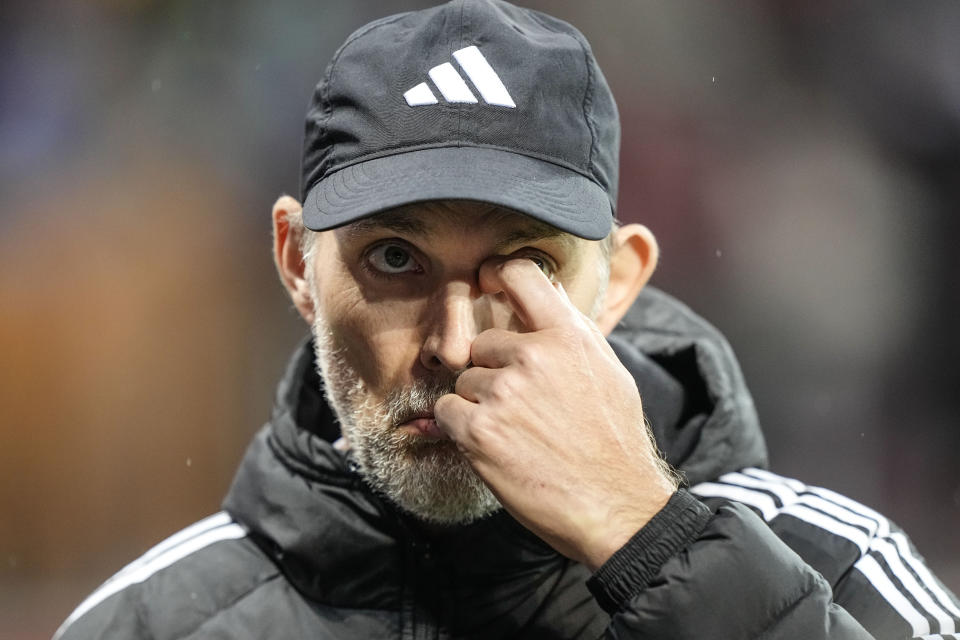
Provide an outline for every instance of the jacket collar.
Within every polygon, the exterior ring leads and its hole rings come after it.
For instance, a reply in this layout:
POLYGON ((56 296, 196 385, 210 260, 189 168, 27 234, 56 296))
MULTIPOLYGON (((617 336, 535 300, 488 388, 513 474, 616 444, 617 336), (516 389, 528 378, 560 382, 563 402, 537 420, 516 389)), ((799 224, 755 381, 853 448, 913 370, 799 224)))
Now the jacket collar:
POLYGON ((754 404, 731 346, 719 331, 685 305, 662 291, 648 286, 609 338, 610 343, 627 368, 634 374, 657 441, 670 463, 683 472, 690 485, 716 478, 721 474, 749 466, 767 467, 767 451, 754 404))

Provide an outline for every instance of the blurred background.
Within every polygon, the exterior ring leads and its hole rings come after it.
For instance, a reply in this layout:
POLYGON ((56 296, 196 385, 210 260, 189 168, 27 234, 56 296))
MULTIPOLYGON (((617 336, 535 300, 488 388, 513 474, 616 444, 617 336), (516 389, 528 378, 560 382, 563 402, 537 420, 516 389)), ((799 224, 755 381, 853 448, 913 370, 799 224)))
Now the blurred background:
MULTIPOLYGON (((274 387, 290 349, 305 331, 274 276, 270 250, 269 206, 280 193, 297 194, 302 122, 309 96, 333 52, 352 30, 380 15, 426 6, 423 2, 346 1, 33 0, 0 4, 0 600, 0 638, 47 638, 78 602, 108 576, 165 536, 216 510, 248 441, 268 415, 274 387)), ((884 512, 905 527, 946 585, 960 592, 960 375, 960 251, 960 5, 953 0, 894 3, 841 0, 602 2, 527 2, 576 24, 587 35, 619 101, 623 125, 620 218, 647 223, 662 242, 662 261, 653 284, 677 295, 725 331, 740 358, 765 427, 774 470, 840 491, 884 512)))

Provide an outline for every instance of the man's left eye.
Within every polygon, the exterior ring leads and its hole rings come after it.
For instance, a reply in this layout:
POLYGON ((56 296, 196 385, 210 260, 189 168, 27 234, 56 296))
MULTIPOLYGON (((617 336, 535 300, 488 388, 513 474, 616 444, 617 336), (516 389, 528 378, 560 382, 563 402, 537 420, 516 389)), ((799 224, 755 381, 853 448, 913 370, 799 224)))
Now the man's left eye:
POLYGON ((396 274, 417 271, 420 266, 405 247, 395 244, 383 244, 373 249, 368 255, 368 260, 371 266, 378 271, 389 274, 396 274))
POLYGON ((525 255, 520 253, 520 255, 534 262, 547 277, 552 281, 555 277, 556 269, 555 265, 548 259, 542 255, 537 253, 530 253, 525 255))

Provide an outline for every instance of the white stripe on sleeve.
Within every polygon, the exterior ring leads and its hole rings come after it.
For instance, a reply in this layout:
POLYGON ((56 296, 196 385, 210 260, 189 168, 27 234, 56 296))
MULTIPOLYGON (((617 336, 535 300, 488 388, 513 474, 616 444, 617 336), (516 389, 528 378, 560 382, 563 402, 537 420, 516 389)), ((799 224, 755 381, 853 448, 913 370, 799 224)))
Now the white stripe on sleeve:
POLYGON ((706 497, 719 497, 743 503, 756 508, 760 511, 764 519, 768 521, 777 515, 778 510, 773 499, 765 493, 730 485, 710 482, 706 482, 691 487, 691 491, 698 495, 706 497))
MULTIPOLYGON (((953 619, 931 598, 930 594, 917 580, 913 574, 904 565, 901 557, 891 542, 881 537, 872 541, 871 548, 880 554, 892 572, 901 582, 906 589, 927 612, 931 613, 938 623, 940 632, 952 633, 956 630, 953 619)), ((854 568, 859 568, 859 560, 854 568)))
POLYGON ((784 511, 788 512, 795 505, 805 505, 826 513, 843 522, 866 529, 868 536, 864 537, 854 534, 858 540, 874 536, 879 529, 876 520, 850 511, 815 495, 797 493, 795 486, 769 481, 760 480, 741 473, 729 473, 722 476, 719 480, 741 486, 745 486, 768 491, 774 493, 784 506, 784 511))
POLYGON ((164 547, 163 551, 156 553, 151 550, 152 555, 149 560, 135 562, 122 570, 84 600, 64 622, 54 636, 55 640, 74 622, 86 613, 111 596, 130 586, 144 581, 157 572, 206 547, 220 541, 245 537, 248 533, 240 524, 230 523, 206 530, 196 529, 202 522, 176 535, 180 540, 179 544, 172 545, 168 544, 169 540, 154 548, 164 547), (194 529, 193 537, 182 537, 190 529, 194 529))
POLYGON ((910 550, 906 537, 903 533, 895 532, 890 537, 902 558, 907 562, 929 590, 936 596, 939 603, 957 618, 960 618, 960 610, 940 585, 923 562, 916 558, 910 550))
POLYGON ((952 634, 957 631, 954 616, 960 617, 957 607, 923 563, 912 554, 905 536, 900 533, 892 533, 889 521, 879 513, 836 492, 816 487, 809 487, 796 480, 782 477, 765 470, 749 468, 739 473, 724 474, 719 480, 730 485, 728 489, 718 488, 716 483, 708 483, 705 491, 700 490, 700 484, 690 489, 698 495, 724 497, 760 508, 767 522, 782 514, 788 514, 853 542, 860 549, 861 557, 853 566, 863 573, 880 594, 914 629, 915 634, 930 633, 929 622, 882 569, 877 558, 881 558, 903 589, 938 623, 941 633, 952 634), (741 489, 757 494, 762 490, 776 496, 783 507, 757 506, 764 501, 754 495, 742 493, 741 489), (741 500, 738 495, 749 499, 741 500))
POLYGON ((855 565, 858 570, 865 575, 870 582, 904 619, 911 626, 913 637, 920 636, 931 632, 928 620, 919 612, 915 609, 908 599, 896 588, 877 561, 871 556, 864 556, 855 565))
POLYGON ((221 511, 199 521, 170 536, 150 549, 134 562, 125 567, 123 571, 131 569, 146 562, 191 538, 211 529, 230 523, 232 519, 228 513, 221 511))

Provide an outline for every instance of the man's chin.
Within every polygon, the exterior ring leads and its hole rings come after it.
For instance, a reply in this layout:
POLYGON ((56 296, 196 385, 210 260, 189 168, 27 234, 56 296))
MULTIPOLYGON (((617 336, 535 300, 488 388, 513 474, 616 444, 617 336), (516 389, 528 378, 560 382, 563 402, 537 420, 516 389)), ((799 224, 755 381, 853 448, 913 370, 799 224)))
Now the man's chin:
POLYGON ((433 524, 453 525, 466 524, 483 518, 501 509, 500 504, 472 469, 451 440, 440 440, 423 436, 403 435, 402 458, 394 458, 392 463, 383 464, 384 460, 374 461, 368 460, 362 472, 371 486, 404 511, 420 519, 433 524))
POLYGON ((491 516, 502 509, 499 503, 491 504, 486 504, 479 508, 477 504, 471 504, 466 507, 459 505, 452 506, 439 505, 435 501, 425 508, 421 508, 416 505, 401 504, 394 500, 390 500, 403 511, 421 521, 430 525, 443 527, 466 526, 491 516))

